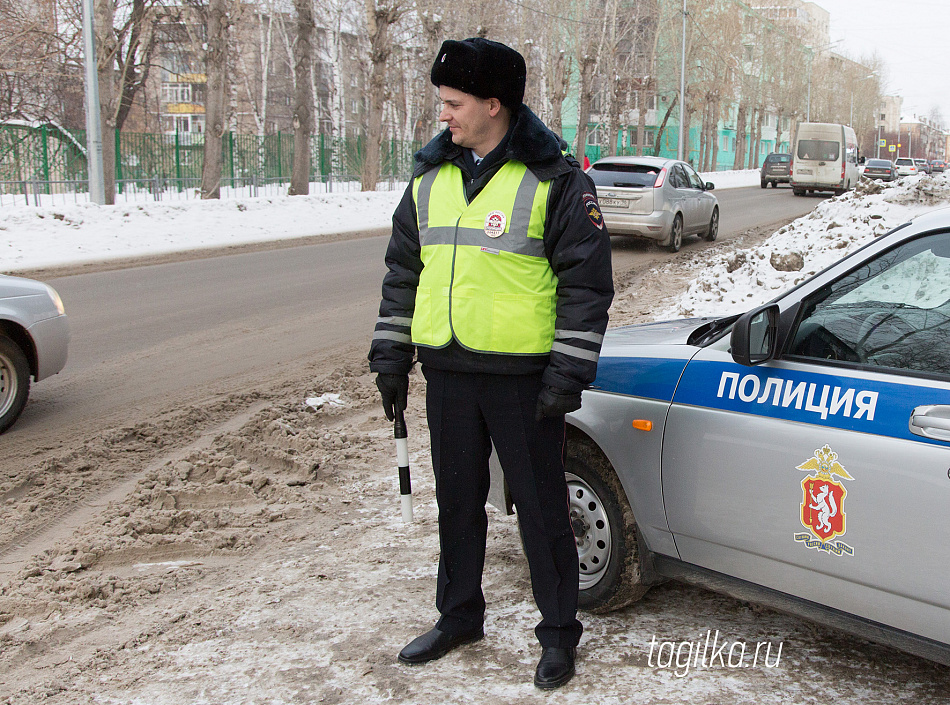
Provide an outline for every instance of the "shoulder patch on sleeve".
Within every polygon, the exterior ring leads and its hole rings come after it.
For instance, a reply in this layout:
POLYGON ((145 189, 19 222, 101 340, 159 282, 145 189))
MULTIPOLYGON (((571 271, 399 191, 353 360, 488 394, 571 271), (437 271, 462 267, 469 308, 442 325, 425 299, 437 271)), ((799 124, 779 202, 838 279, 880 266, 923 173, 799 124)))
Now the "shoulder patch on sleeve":
POLYGON ((585 192, 582 196, 582 200, 584 209, 592 223, 599 229, 603 229, 603 217, 601 212, 595 195, 589 192, 585 192))

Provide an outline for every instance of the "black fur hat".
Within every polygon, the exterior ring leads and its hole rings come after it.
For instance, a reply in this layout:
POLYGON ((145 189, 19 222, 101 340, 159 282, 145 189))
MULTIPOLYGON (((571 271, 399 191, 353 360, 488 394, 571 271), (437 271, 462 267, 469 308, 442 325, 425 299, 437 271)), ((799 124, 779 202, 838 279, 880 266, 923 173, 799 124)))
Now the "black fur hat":
POLYGON ((435 86, 447 86, 486 99, 494 97, 511 110, 516 110, 523 102, 526 77, 526 66, 523 56, 515 50, 501 43, 477 37, 461 41, 449 40, 444 41, 433 64, 430 75, 431 81, 435 86))

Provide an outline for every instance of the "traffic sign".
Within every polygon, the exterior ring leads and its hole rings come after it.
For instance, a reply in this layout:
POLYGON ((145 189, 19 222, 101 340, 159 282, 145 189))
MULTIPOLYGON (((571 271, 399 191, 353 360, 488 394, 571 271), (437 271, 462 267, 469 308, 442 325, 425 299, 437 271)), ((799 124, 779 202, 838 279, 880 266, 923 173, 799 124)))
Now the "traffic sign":
POLYGON ((880 139, 879 146, 884 147, 886 146, 886 139, 880 139))
POLYGON ((889 152, 893 152, 892 153, 896 151, 896 149, 895 145, 892 144, 888 146, 888 148, 889 152))

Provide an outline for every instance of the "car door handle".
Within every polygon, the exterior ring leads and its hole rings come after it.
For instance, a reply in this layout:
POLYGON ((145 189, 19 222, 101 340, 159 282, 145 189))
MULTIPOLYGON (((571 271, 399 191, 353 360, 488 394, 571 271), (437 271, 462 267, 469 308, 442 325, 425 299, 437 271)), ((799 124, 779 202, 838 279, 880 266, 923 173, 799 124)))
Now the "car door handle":
POLYGON ((909 422, 909 430, 914 434, 938 440, 950 441, 950 406, 944 405, 928 405, 918 407, 913 410, 909 422))

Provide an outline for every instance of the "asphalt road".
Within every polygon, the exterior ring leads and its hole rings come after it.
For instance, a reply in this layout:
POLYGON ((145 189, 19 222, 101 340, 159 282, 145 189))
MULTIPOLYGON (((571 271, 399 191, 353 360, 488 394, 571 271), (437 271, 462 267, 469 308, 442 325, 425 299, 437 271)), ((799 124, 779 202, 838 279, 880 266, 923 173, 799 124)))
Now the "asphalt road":
MULTIPOLYGON (((34 386, 26 411, 0 444, 0 463, 24 458, 40 449, 77 441, 81 437, 245 387, 259 386, 293 368, 305 369, 307 362, 344 356, 367 347, 376 318, 387 238, 375 236, 126 268, 48 279, 63 297, 73 334, 67 367, 58 375, 34 386)), ((720 242, 755 227, 782 223, 811 211, 821 198, 794 198, 789 188, 762 190, 756 187, 718 191, 721 208, 720 242)), ((613 241, 614 265, 618 272, 677 256, 646 243, 615 237, 613 241)), ((681 254, 716 245, 692 236, 685 239, 681 254)))

